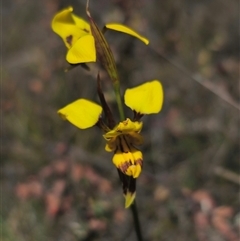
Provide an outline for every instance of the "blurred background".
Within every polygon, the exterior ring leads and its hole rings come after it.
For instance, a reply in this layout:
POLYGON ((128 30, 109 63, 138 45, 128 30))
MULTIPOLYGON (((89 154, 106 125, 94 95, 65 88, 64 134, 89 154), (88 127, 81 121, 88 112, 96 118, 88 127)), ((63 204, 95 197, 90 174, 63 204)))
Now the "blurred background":
MULTIPOLYGON (((128 88, 153 79, 161 80, 164 89, 165 97, 163 109, 159 114, 144 117, 143 135, 146 140, 141 148, 144 155, 144 169, 137 183, 137 200, 144 239, 150 241, 171 240, 186 241, 239 241, 240 214, 239 205, 239 142, 240 138, 239 127, 240 90, 239 79, 239 1, 210 0, 206 1, 174 0, 163 1, 153 0, 91 0, 90 5, 91 14, 100 27, 109 22, 118 22, 126 24, 149 38, 150 45, 146 46, 138 40, 126 35, 110 31, 105 34, 113 50, 121 80, 122 93, 128 88)), ((62 41, 51 29, 51 21, 55 13, 71 4, 74 8, 74 13, 86 19, 85 8, 86 0, 17 0, 2 2, 2 21, 3 25, 1 82, 2 88, 2 138, 1 213, 2 241, 87 241, 103 240, 110 241, 136 240, 130 211, 124 209, 124 201, 117 173, 111 161, 112 154, 104 151, 105 142, 99 129, 80 130, 59 118, 56 110, 81 97, 98 101, 96 93, 96 75, 98 68, 96 64, 89 64, 91 71, 87 71, 80 67, 64 72, 68 65, 65 60, 66 49, 62 41)), ((101 71, 104 91, 112 109, 116 110, 110 82, 105 72, 101 71)), ((126 112, 130 118, 131 113, 126 107, 126 112)))

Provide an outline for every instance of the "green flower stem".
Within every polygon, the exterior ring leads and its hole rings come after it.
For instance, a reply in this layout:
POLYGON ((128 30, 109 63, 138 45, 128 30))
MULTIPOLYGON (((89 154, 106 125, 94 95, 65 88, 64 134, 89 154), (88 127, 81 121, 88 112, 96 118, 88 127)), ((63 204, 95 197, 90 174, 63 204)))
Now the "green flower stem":
POLYGON ((133 204, 130 206, 132 213, 134 222, 135 230, 137 236, 137 240, 139 241, 143 241, 142 235, 141 228, 138 215, 138 211, 136 203, 136 199, 133 204))
POLYGON ((121 121, 124 121, 125 119, 125 117, 123 107, 121 96, 120 91, 120 86, 119 81, 116 81, 114 84, 114 90, 116 98, 116 100, 118 107, 120 118, 121 121))

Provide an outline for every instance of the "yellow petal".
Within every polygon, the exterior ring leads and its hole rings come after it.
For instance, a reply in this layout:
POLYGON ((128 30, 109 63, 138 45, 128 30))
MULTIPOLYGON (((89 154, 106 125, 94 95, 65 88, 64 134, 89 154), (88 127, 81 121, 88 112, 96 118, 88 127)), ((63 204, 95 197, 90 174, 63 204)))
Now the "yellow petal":
POLYGON ((74 21, 77 26, 78 27, 88 33, 90 33, 90 26, 88 22, 87 22, 83 19, 74 14, 72 14, 72 17, 74 21))
POLYGON ((52 22, 51 27, 52 25, 52 30, 62 38, 67 48, 71 48, 79 38, 84 36, 90 33, 90 28, 88 23, 82 19, 72 14, 73 8, 69 7, 65 9, 56 14, 53 19, 52 22))
POLYGON ((118 135, 127 134, 129 133, 130 134, 133 132, 139 133, 141 131, 143 124, 142 122, 132 122, 128 117, 125 121, 121 122, 112 130, 103 135, 103 137, 107 140, 111 139, 110 138, 118 136, 118 135))
POLYGON ((108 23, 110 24, 106 24, 105 27, 109 29, 121 32, 128 34, 137 38, 143 42, 147 45, 149 44, 149 40, 146 38, 142 36, 130 28, 124 25, 116 23, 108 23))
POLYGON ((77 41, 69 50, 67 54, 66 59, 69 63, 73 64, 91 62, 95 62, 96 60, 96 52, 94 40, 93 36, 89 34, 90 35, 86 35, 77 40, 77 41))
POLYGON ((139 86, 129 89, 126 90, 124 98, 125 102, 126 105, 138 113, 145 114, 150 114, 157 113, 161 110, 163 102, 163 91, 161 83, 157 80, 154 80, 150 82, 147 82, 139 86))
POLYGON ((86 35, 88 35, 89 34, 85 32, 80 29, 74 25, 59 24, 59 28, 61 29, 61 32, 59 32, 59 36, 63 39, 64 42, 66 47, 69 49, 73 46, 74 46, 77 41, 81 38, 86 35))
POLYGON ((52 28, 52 30, 62 38, 67 48, 70 48, 73 42, 77 40, 79 38, 78 27, 76 26, 71 13, 73 9, 72 7, 69 7, 56 14, 53 19, 51 24, 52 28))
POLYGON ((140 131, 142 128, 143 123, 141 122, 135 122, 131 121, 128 117, 125 121, 120 122, 118 126, 115 128, 117 132, 123 133, 136 132, 140 132, 140 131))
POLYGON ((54 29, 53 25, 56 23, 69 24, 75 24, 74 19, 73 21, 72 14, 73 9, 70 5, 70 7, 64 9, 57 13, 54 17, 52 21, 52 26, 54 29))
POLYGON ((115 139, 117 138, 112 138, 110 141, 109 140, 105 146, 105 151, 110 152, 117 150, 116 149, 116 140, 115 139))
POLYGON ((138 178, 140 174, 142 169, 140 165, 133 165, 129 167, 126 173, 128 175, 133 177, 134 178, 138 178))
POLYGON ((132 193, 128 191, 125 196, 125 208, 128 208, 134 201, 136 194, 136 192, 132 193))
POLYGON ((85 129, 94 126, 98 121, 100 115, 102 111, 102 107, 99 105, 95 103, 85 99, 80 99, 71 103, 58 111, 58 113, 63 119, 67 120, 71 123, 77 127, 81 129, 85 129))
MULTIPOLYGON (((112 160, 114 164, 120 171, 126 175, 131 176, 134 178, 138 178, 141 172, 143 163, 143 157, 141 151, 138 150, 132 147, 130 150, 124 149, 120 151, 120 150, 115 153, 112 160)), ((123 143, 122 143, 120 144, 125 144, 123 143)))

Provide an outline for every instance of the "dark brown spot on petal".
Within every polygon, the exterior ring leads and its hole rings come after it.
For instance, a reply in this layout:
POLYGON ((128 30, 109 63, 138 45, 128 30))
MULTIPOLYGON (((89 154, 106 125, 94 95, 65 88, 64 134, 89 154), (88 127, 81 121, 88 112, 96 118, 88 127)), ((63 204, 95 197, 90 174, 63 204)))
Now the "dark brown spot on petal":
POLYGON ((131 163, 129 162, 125 162, 119 166, 120 170, 124 173, 126 173, 127 169, 131 166, 131 163))
POLYGON ((74 36, 70 35, 66 37, 66 42, 71 46, 72 45, 72 41, 73 37, 74 36))
POLYGON ((143 160, 141 159, 139 159, 135 161, 135 165, 139 165, 138 164, 142 167, 143 163, 143 160))
POLYGON ((83 32, 84 30, 87 34, 88 33, 90 32, 86 29, 83 29, 83 32))

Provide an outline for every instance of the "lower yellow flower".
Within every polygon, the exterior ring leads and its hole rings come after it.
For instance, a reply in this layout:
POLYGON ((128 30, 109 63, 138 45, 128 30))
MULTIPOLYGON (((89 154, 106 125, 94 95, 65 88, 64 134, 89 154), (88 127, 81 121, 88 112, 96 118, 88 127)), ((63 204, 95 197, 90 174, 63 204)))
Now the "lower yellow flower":
POLYGON ((132 122, 129 118, 124 121, 119 123, 114 129, 109 131, 104 135, 103 135, 107 142, 105 150, 109 152, 113 151, 114 153, 113 160, 112 158, 114 164, 117 168, 120 174, 120 178, 123 186, 123 193, 125 197, 125 207, 127 208, 131 205, 135 198, 136 192, 136 178, 138 178, 141 172, 143 164, 143 159, 142 152, 138 150, 135 146, 143 143, 143 137, 139 134, 142 128, 142 122, 132 122))
POLYGON ((133 178, 137 178, 141 172, 143 160, 142 153, 136 149, 135 145, 139 145, 142 144, 143 140, 142 136, 138 133, 142 130, 142 122, 133 122, 129 119, 124 120, 126 121, 121 122, 112 130, 103 135, 107 142, 105 150, 109 152, 114 151, 113 162, 116 167, 120 170, 125 174, 129 176, 133 176, 133 178))
POLYGON ((162 87, 159 81, 155 80, 143 84, 137 87, 127 90, 124 97, 126 105, 132 109, 134 113, 134 122, 128 118, 118 124, 113 128, 112 128, 104 123, 101 115, 105 104, 102 106, 88 100, 80 99, 59 110, 58 113, 65 119, 66 119, 74 125, 81 129, 85 129, 96 125, 102 128, 105 133, 103 136, 107 142, 105 150, 109 152, 114 152, 113 158, 112 160, 118 171, 120 179, 122 183, 123 191, 125 198, 125 208, 129 207, 135 199, 136 191, 136 180, 139 176, 142 170, 143 164, 143 156, 141 151, 136 148, 143 143, 143 138, 140 133, 144 124, 140 120, 143 115, 157 113, 161 110, 163 101, 163 92, 162 87))

